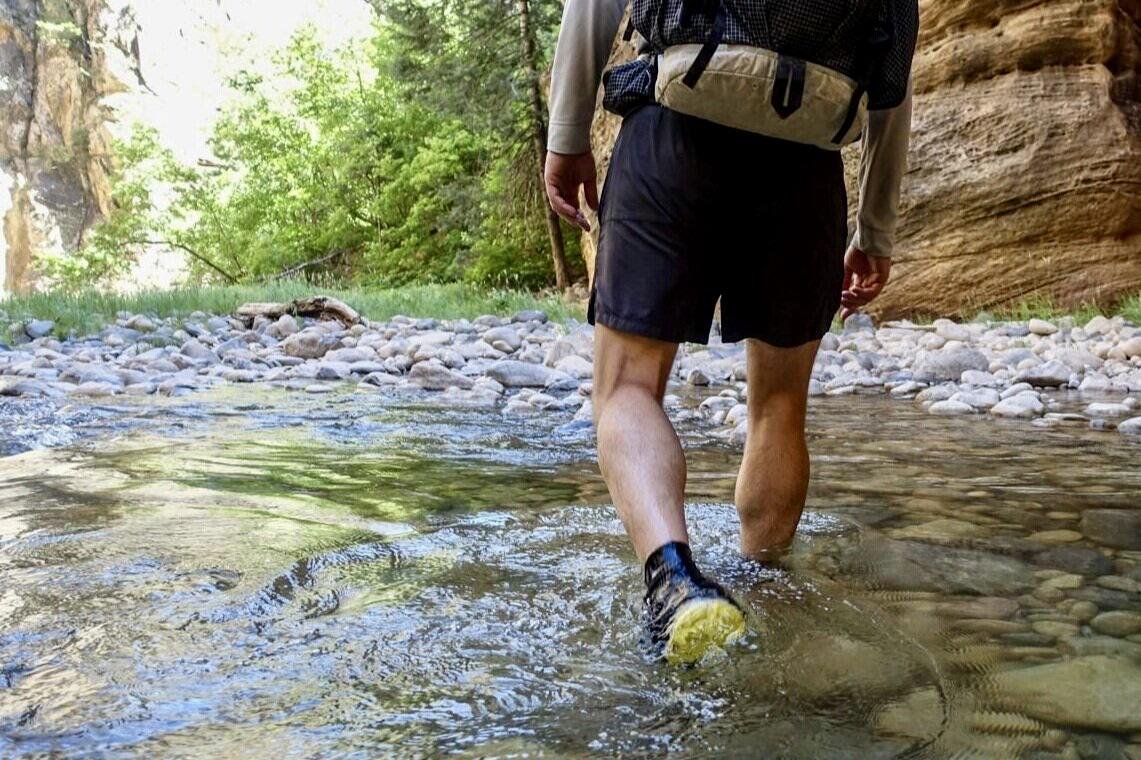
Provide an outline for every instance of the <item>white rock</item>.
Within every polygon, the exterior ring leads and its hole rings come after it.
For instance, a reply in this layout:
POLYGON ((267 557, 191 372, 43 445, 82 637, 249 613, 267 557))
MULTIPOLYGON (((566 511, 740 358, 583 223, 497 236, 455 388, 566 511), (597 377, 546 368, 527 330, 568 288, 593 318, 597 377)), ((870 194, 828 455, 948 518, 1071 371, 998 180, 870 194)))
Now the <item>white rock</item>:
POLYGON ((322 331, 312 328, 308 328, 286 338, 281 344, 281 348, 286 355, 309 359, 322 357, 332 347, 326 336, 322 331))
POLYGON ((736 425, 748 419, 748 409, 746 404, 738 403, 727 412, 724 420, 726 424, 736 425))
POLYGON ((915 401, 925 404, 929 404, 950 399, 959 389, 953 384, 942 384, 927 388, 916 395, 915 401))
POLYGON ((1118 424, 1117 428, 1118 432, 1128 435, 1141 435, 1141 416, 1140 416, 1127 419, 1118 424))
POLYGON ((971 332, 966 326, 959 324, 947 319, 937 319, 934 323, 937 335, 947 340, 953 340, 965 342, 969 342, 971 338, 971 332))
POLYGON ((956 348, 946 347, 937 351, 923 351, 918 354, 912 369, 916 376, 930 376, 939 381, 957 381, 966 370, 986 371, 991 363, 984 354, 976 350, 963 347, 956 348))
POLYGON ((1015 382, 1025 382, 1037 387, 1058 387, 1069 382, 1071 371, 1065 364, 1057 361, 1050 361, 1045 363, 1022 371, 1015 378, 1015 382))
POLYGON ((1123 403, 1110 403, 1096 402, 1088 405, 1084 410, 1086 414, 1092 417, 1123 417, 1129 415, 1132 410, 1129 406, 1123 403))
POLYGON ((963 372, 959 378, 959 382, 964 385, 982 387, 994 387, 999 384, 997 378, 990 372, 970 369, 963 372))
POLYGON ((589 361, 576 354, 572 354, 558 361, 555 365, 555 369, 565 373, 577 379, 588 379, 593 377, 593 364, 589 361))
POLYGON ((1124 342, 1118 347, 1125 357, 1130 359, 1141 356, 1141 336, 1136 336, 1124 342))
POLYGON ((1028 324, 1029 331, 1033 334, 1043 336, 1052 335, 1058 331, 1058 327, 1054 324, 1045 320, 1035 318, 1030 320, 1028 324))
POLYGON ((493 347, 506 353, 511 353, 520 348, 522 341, 519 332, 516 328, 507 326, 490 328, 482 334, 482 339, 493 347))
POLYGON ((1029 419, 1042 415, 1045 411, 1045 406, 1035 392, 1027 391, 1002 400, 990 410, 991 414, 998 417, 1029 419))
POLYGON ((961 401, 949 399, 932 403, 928 408, 928 413, 943 415, 953 415, 974 413, 975 408, 968 404, 961 401))
POLYGON ((544 387, 557 375, 563 374, 542 365, 513 360, 503 360, 494 363, 486 371, 487 376, 497 381, 506 387, 544 387))
POLYGON ((978 410, 989 410, 1000 402, 1000 396, 998 392, 991 388, 971 388, 959 392, 952 396, 950 400, 965 403, 978 410))
POLYGON ((409 379, 412 384, 425 390, 443 390, 449 387, 457 387, 463 389, 469 389, 473 387, 474 383, 473 379, 449 369, 434 359, 414 364, 409 373, 409 379))
POLYGON ((1103 315, 1095 315, 1083 328, 1087 334, 1094 335, 1107 333, 1113 331, 1113 323, 1103 315))
POLYGON ((508 401, 503 410, 503 414, 509 415, 530 414, 538 412, 538 408, 526 401, 518 398, 513 398, 508 401))

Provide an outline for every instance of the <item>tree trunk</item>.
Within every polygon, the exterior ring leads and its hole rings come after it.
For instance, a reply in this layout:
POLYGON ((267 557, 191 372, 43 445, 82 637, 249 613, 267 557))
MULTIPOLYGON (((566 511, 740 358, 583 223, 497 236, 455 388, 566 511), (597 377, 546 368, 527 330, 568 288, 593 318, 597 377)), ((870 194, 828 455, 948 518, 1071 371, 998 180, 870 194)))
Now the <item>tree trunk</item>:
MULTIPOLYGON (((539 77, 535 41, 529 13, 529 0, 516 0, 520 19, 520 32, 524 65, 526 69, 530 105, 532 145, 540 177, 540 187, 545 189, 545 182, 543 177, 546 154, 546 126, 539 86, 539 77)), ((565 252, 565 245, 558 216, 548 203, 543 202, 557 289, 562 290, 569 288, 570 282, 565 252)))

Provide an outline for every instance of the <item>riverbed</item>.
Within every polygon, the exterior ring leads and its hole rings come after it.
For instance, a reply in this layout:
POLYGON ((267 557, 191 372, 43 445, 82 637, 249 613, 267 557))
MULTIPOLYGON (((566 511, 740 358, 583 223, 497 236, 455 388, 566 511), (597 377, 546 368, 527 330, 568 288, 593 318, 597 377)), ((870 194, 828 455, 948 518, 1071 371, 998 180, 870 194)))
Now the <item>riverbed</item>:
POLYGON ((76 439, 0 460, 0 661, 0 754, 7 756, 422 756, 449 753, 484 756, 659 754, 790 757, 1110 757, 1141 751, 1141 545, 1141 441, 1071 426, 1051 428, 940 415, 881 396, 814 397, 809 424, 815 474, 800 538, 782 569, 762 569, 737 555, 731 494, 739 447, 712 432, 700 410, 705 388, 679 388, 672 412, 683 433, 691 469, 687 501, 696 557, 750 609, 750 635, 730 652, 687 669, 655 662, 639 645, 640 572, 596 470, 590 426, 570 424, 574 411, 519 416, 415 388, 361 392, 346 384, 321 394, 233 382, 189 395, 117 397, 74 407, 76 439))

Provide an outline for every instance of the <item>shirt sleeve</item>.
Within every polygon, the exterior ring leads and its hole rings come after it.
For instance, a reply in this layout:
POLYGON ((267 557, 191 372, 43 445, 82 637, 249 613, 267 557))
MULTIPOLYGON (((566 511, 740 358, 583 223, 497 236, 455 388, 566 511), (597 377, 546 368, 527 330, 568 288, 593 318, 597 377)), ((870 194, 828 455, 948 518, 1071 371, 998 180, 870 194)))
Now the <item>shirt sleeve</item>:
POLYGON ((907 157, 910 139, 912 108, 912 88, 909 82, 904 101, 895 108, 869 112, 867 130, 861 156, 859 175, 859 197, 856 232, 852 245, 871 256, 890 257, 893 253, 895 233, 898 221, 901 182, 907 168, 907 157))
POLYGON ((625 10, 625 0, 567 0, 564 11, 552 67, 549 109, 548 149, 554 153, 569 154, 583 153, 590 149, 590 128, 595 108, 598 87, 625 10))

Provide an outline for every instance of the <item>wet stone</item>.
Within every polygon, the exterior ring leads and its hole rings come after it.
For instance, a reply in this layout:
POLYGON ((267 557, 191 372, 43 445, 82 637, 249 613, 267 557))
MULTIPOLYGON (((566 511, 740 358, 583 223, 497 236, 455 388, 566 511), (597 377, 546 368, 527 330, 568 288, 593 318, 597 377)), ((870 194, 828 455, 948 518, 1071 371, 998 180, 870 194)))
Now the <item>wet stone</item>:
POLYGON ((1117 575, 1108 575, 1097 578, 1095 582, 1099 587, 1135 594, 1141 592, 1141 583, 1129 577, 1117 575))
POLYGON ((1083 512, 1080 523, 1080 529, 1083 535, 1095 542, 1110 547, 1135 550, 1141 548, 1141 510, 1109 509, 1091 509, 1083 512))
POLYGON ((1029 540, 1045 544, 1058 544, 1071 543, 1082 539, 1082 534, 1076 531, 1063 529, 1049 530, 1036 532, 1030 535, 1029 540))
POLYGON ((1123 657, 1091 656, 1008 671, 996 675, 994 679, 996 692, 1013 703, 1029 716, 1056 725, 1095 729, 1119 733, 1141 731, 1141 712, 1135 708, 1141 701, 1141 667, 1123 657))
POLYGON ((1088 577, 1109 574, 1114 568, 1113 561, 1096 549, 1092 549, 1085 547, 1069 547, 1068 544, 1063 546, 1037 553, 1034 558, 1034 564, 1046 567, 1053 567, 1069 573, 1075 573, 1088 577))
POLYGON ((1131 611, 1117 610, 1100 613, 1090 620, 1090 627, 1095 631, 1101 634, 1118 637, 1126 637, 1134 634, 1141 633, 1141 613, 1131 611))

